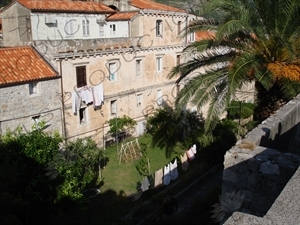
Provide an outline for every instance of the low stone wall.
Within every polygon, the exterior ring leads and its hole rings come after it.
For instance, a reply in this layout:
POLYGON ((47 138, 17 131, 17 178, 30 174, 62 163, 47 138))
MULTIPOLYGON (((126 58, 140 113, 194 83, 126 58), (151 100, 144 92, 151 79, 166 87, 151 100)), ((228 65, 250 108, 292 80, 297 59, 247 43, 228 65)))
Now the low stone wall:
MULTIPOLYGON (((291 101, 252 131, 242 140, 241 140, 225 154, 222 191, 223 206, 223 215, 225 215, 221 220, 222 224, 233 212, 237 211, 261 217, 265 216, 268 212, 277 198, 300 165, 300 134, 299 130, 300 114, 300 96, 291 101)), ((226 224, 234 224, 228 221, 226 224)), ((288 197, 293 198, 293 196, 288 197)))

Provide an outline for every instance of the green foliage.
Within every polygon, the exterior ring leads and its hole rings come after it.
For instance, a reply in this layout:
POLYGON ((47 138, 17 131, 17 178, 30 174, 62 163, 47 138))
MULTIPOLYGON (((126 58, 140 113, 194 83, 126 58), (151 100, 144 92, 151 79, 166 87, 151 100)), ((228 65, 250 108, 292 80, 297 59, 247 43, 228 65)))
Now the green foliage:
POLYGON ((7 5, 7 4, 11 2, 11 0, 1 0, 0 5, 0 7, 3 7, 7 5))
POLYGON ((62 137, 57 133, 50 134, 43 131, 43 122, 34 127, 32 131, 28 133, 23 133, 20 127, 14 131, 9 131, 4 135, 0 135, 0 206, 2 210, 0 216, 9 215, 25 224, 27 224, 33 221, 38 224, 45 224, 48 219, 52 219, 49 212, 62 212, 69 209, 71 205, 81 208, 85 205, 85 198, 82 197, 82 192, 86 189, 87 185, 97 178, 97 171, 95 168, 99 159, 102 155, 102 152, 91 139, 80 139, 66 144, 64 150, 61 149, 62 143, 62 137), (61 204, 62 201, 66 202, 67 199, 68 204, 61 204))
MULTIPOLYGON (((300 44, 299 40, 300 8, 300 2, 295 0, 274 0, 270 1, 260 0, 251 0, 247 1, 235 0, 220 1, 216 0, 209 0, 205 5, 204 11, 199 20, 192 21, 186 31, 185 35, 195 32, 210 34, 211 36, 194 42, 188 45, 184 51, 188 56, 192 53, 193 57, 173 68, 168 77, 178 77, 177 82, 185 81, 176 101, 176 107, 180 109, 189 104, 201 108, 205 106, 209 106, 205 122, 206 131, 211 131, 216 125, 220 117, 228 107, 235 94, 251 82, 257 82, 267 91, 277 83, 277 91, 290 99, 299 93, 299 83, 291 82, 292 78, 297 80, 299 76, 290 76, 290 80, 283 78, 286 67, 293 68, 299 68, 299 55, 300 44), (199 69, 206 73, 198 73, 199 69)), ((290 72, 297 74, 295 69, 290 72)))
POLYGON ((158 109, 152 116, 148 118, 147 122, 146 127, 149 133, 153 135, 152 146, 158 146, 161 148, 166 148, 166 154, 168 157, 174 152, 174 148, 179 144, 185 149, 187 149, 193 145, 204 132, 204 121, 201 115, 199 115, 195 112, 192 112, 188 110, 184 111, 177 112, 170 108, 166 108, 162 109, 158 109))
POLYGON ((141 146, 141 150, 142 156, 139 161, 136 167, 138 171, 141 175, 146 176, 150 175, 150 161, 149 156, 147 152, 147 145, 143 143, 141 143, 140 146, 141 146))
POLYGON ((122 132, 126 132, 127 134, 131 134, 134 130, 136 124, 137 124, 135 120, 134 120, 128 116, 124 115, 123 117, 111 118, 113 119, 108 120, 108 123, 110 127, 110 131, 109 129, 108 133, 114 135, 118 134, 122 132))
POLYGON ((236 142, 237 140, 236 135, 238 132, 238 123, 231 120, 225 119, 224 119, 220 121, 212 132, 211 134, 206 134, 201 138, 200 139, 200 143, 201 147, 199 153, 201 156, 200 161, 201 159, 201 162, 207 163, 211 165, 214 165, 218 163, 222 163, 224 160, 224 156, 225 152, 231 148, 236 142), (203 138, 204 136, 204 140, 203 142, 203 138))
POLYGON ((73 200, 80 199, 82 196, 82 192, 87 186, 96 176, 95 171, 99 159, 103 157, 103 151, 97 147, 95 142, 92 139, 88 138, 86 139, 77 139, 76 141, 67 143, 64 150, 61 151, 61 154, 56 155, 55 160, 49 162, 47 169, 48 171, 47 175, 49 175, 51 179, 56 179, 54 178, 62 179, 62 183, 60 185, 57 189, 58 193, 56 201, 66 197, 73 200))
POLYGON ((249 103, 237 101, 231 101, 230 105, 227 108, 227 118, 230 119, 242 119, 247 118, 253 115, 255 106, 253 103, 249 103))

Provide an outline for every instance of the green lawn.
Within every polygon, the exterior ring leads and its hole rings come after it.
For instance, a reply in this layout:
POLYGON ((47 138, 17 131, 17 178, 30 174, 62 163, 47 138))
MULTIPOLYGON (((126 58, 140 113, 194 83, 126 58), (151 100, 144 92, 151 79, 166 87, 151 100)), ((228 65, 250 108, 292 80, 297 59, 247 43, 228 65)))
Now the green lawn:
MULTIPOLYGON (((103 185, 101 188, 101 192, 104 192, 108 190, 112 190, 118 193, 122 193, 128 196, 132 194, 136 193, 137 182, 142 182, 143 176, 139 174, 138 169, 137 171, 136 166, 140 160, 135 160, 132 164, 119 163, 117 151, 117 147, 116 145, 106 149, 105 153, 108 160, 106 167, 102 171, 103 185)), ((170 158, 166 158, 165 151, 166 150, 155 147, 153 148, 150 143, 151 137, 152 136, 146 135, 139 138, 139 144, 144 143, 149 145, 148 149, 148 153, 150 165, 150 172, 153 173, 157 170, 161 168, 175 158, 175 155, 170 158)), ((120 152, 122 143, 119 143, 118 148, 120 152)))

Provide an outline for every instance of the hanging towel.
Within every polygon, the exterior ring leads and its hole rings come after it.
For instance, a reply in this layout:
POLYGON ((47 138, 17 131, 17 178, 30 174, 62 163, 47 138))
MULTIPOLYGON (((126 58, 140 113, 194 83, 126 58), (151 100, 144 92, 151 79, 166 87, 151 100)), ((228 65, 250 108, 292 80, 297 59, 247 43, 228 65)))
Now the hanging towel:
POLYGON ((169 185, 170 183, 170 171, 169 164, 165 166, 164 169, 164 180, 163 178, 164 182, 164 185, 169 185))
POLYGON ((155 187, 159 186, 163 184, 163 169, 160 169, 155 172, 154 187, 155 187))
POLYGON ((82 101, 83 101, 87 104, 91 103, 93 100, 92 91, 88 88, 86 88, 81 91, 82 101))
POLYGON ((150 183, 147 177, 145 177, 142 182, 141 187, 141 188, 143 192, 149 189, 150 183))
POLYGON ((94 96, 93 96, 95 101, 94 104, 95 107, 100 106, 101 106, 104 100, 103 93, 103 83, 101 83, 98 85, 93 87, 93 92, 94 96))
POLYGON ((170 179, 172 180, 176 180, 178 177, 177 162, 177 160, 176 157, 174 163, 170 162, 170 179))
POLYGON ((81 98, 80 100, 79 95, 78 93, 74 91, 72 94, 72 112, 75 114, 77 114, 77 112, 80 108, 81 104, 80 105, 81 101, 81 98))
POLYGON ((183 171, 187 171, 189 167, 189 163, 188 160, 187 155, 185 152, 183 156, 181 156, 181 160, 182 166, 181 166, 183 171))
POLYGON ((93 89, 89 88, 85 91, 87 92, 86 95, 86 103, 89 104, 93 102, 93 97, 92 90, 93 89))
POLYGON ((192 150, 195 155, 197 153, 197 149, 195 143, 192 147, 192 150))
POLYGON ((195 156, 191 148, 186 152, 186 153, 189 160, 193 160, 195 157, 195 156))

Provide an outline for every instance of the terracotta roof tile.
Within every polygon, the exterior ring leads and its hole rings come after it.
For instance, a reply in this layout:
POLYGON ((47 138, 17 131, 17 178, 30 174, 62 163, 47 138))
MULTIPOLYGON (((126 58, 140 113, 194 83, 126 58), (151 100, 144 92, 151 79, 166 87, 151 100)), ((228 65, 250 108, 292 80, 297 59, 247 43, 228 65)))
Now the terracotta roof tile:
POLYGON ((141 9, 159 10, 164 11, 182 12, 185 12, 185 10, 180 9, 170 6, 162 4, 149 0, 131 0, 131 5, 141 9))
POLYGON ((18 2, 26 7, 31 10, 38 11, 61 11, 68 12, 66 11, 75 12, 85 12, 104 13, 114 13, 115 11, 107 6, 101 3, 92 2, 74 1, 69 1, 49 0, 18 0, 18 2))
POLYGON ((120 13, 116 13, 112 15, 105 19, 108 21, 112 21, 125 20, 129 20, 139 13, 140 12, 118 12, 120 13))
POLYGON ((213 32, 205 31, 199 31, 195 33, 195 39, 196 41, 207 40, 212 39, 216 36, 215 35, 213 32))
POLYGON ((43 58, 33 47, 29 46, 25 46, 21 47, 6 47, 0 48, 0 85, 6 85, 15 83, 28 82, 28 81, 44 79, 57 77, 58 74, 48 62, 46 62, 43 58))

